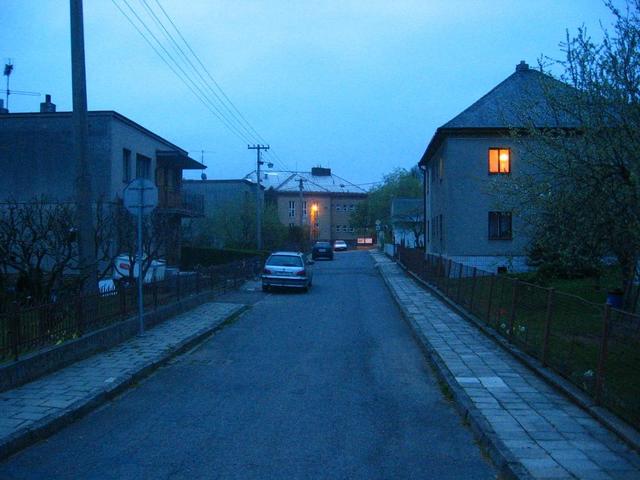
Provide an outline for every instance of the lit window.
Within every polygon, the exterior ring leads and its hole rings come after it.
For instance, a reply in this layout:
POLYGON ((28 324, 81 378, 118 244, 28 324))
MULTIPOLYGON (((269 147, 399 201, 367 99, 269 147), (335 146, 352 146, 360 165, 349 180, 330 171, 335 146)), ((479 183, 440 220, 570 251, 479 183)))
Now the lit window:
POLYGON ((510 149, 496 148, 489 148, 489 174, 506 174, 510 173, 510 149))
POLYGON ((489 212, 489 240, 512 240, 512 216, 511 212, 489 212))

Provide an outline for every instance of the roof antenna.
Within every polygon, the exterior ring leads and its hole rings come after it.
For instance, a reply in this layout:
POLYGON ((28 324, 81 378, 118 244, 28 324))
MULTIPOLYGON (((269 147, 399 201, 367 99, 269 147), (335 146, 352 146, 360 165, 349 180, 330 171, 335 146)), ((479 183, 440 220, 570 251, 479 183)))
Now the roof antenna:
POLYGON ((4 69, 3 75, 7 77, 6 84, 6 105, 5 107, 8 111, 9 107, 9 94, 16 94, 34 96, 40 96, 40 92, 16 91, 18 90, 11 91, 9 87, 10 83, 10 77, 13 71, 14 67, 10 59, 6 59, 8 63, 5 64, 4 69))
POLYGON ((207 178, 207 176, 205 172, 204 173, 204 168, 207 168, 205 167, 204 166, 204 150, 201 150, 201 163, 203 166, 201 173, 201 178, 204 182, 207 178))

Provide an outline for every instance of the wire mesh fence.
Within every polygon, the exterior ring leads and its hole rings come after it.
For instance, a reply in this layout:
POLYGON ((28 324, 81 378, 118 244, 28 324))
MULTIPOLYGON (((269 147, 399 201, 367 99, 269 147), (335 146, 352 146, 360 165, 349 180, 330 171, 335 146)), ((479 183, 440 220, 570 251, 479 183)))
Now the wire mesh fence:
POLYGON ((494 274, 435 255, 425 255, 424 251, 399 247, 397 253, 399 262, 415 275, 436 288, 451 300, 472 314, 529 355, 536 358, 594 398, 597 403, 605 406, 636 427, 640 428, 640 315, 612 308, 607 305, 593 303, 579 297, 521 281, 506 275, 494 274))
MULTIPOLYGON (((19 359, 22 355, 78 338, 86 334, 129 318, 137 312, 138 298, 136 285, 119 284, 116 289, 95 295, 80 295, 42 305, 24 307, 14 303, 11 307, 0 312, 0 362, 19 359)), ((143 284, 143 297, 145 311, 151 311, 193 295, 207 291, 220 294, 238 287, 246 279, 252 277, 259 272, 261 265, 259 257, 217 266, 199 269, 193 272, 180 272, 161 281, 143 284)))

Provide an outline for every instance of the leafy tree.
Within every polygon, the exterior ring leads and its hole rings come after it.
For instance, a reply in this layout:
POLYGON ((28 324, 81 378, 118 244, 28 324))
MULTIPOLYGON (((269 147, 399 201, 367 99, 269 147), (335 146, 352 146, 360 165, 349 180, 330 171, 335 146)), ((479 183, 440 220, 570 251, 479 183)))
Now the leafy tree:
POLYGON ((394 198, 421 198, 422 194, 421 174, 416 167, 409 171, 402 168, 397 168, 384 177, 382 184, 370 190, 367 199, 359 204, 350 218, 350 226, 354 227, 360 234, 371 234, 374 230, 377 219, 384 226, 380 234, 385 234, 385 226, 390 227, 391 222, 390 215, 391 203, 394 198))
POLYGON ((624 10, 616 8, 610 0, 605 3, 614 17, 612 32, 604 31, 602 41, 597 43, 589 36, 585 28, 580 28, 573 37, 568 34, 561 48, 564 58, 556 60, 545 57, 540 62, 541 70, 546 71, 549 80, 543 85, 544 103, 556 125, 541 125, 536 117, 540 104, 533 105, 523 113, 523 127, 512 132, 520 143, 529 168, 513 179, 500 179, 499 193, 530 223, 534 237, 532 255, 543 263, 556 263, 559 270, 569 275, 599 268, 602 257, 614 255, 622 270, 621 285, 628 292, 631 286, 640 251, 640 0, 629 0, 624 10), (553 67, 563 72, 554 79, 550 71, 553 67), (558 80, 568 87, 558 89, 558 80))

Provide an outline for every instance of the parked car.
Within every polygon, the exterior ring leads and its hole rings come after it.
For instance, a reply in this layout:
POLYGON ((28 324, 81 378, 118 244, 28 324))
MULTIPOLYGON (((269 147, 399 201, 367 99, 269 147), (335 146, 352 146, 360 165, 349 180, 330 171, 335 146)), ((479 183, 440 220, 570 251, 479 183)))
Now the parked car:
POLYGON ((333 247, 335 251, 343 251, 348 249, 348 247, 347 243, 343 240, 336 240, 334 243, 334 247, 333 247))
POLYGON ((316 242, 312 249, 312 259, 324 258, 328 258, 329 260, 333 260, 333 250, 329 242, 316 242))
POLYGON ((311 287, 313 272, 311 266, 313 261, 307 261, 304 254, 299 252, 275 252, 268 257, 265 263, 261 277, 262 279, 262 291, 268 291, 273 287, 284 287, 301 288, 306 292, 311 287))

